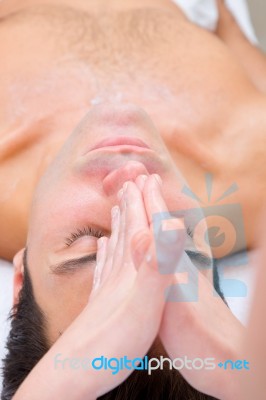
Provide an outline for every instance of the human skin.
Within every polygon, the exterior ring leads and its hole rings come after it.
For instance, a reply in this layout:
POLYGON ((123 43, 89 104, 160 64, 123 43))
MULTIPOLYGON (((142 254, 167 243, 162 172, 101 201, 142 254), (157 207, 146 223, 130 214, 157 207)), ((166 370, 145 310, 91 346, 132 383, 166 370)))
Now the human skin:
MULTIPOLYGON (((214 104, 212 102, 215 90, 219 89, 215 88, 211 85, 213 85, 215 80, 215 70, 217 73, 217 64, 213 66, 213 71, 208 70, 208 74, 213 73, 213 80, 210 85, 211 87, 207 89, 211 89, 209 93, 210 95, 206 104, 201 104, 201 108, 199 105, 192 102, 194 111, 195 112, 194 116, 196 115, 196 111, 200 109, 201 113, 200 121, 198 120, 190 125, 191 121, 188 120, 192 117, 189 118, 183 114, 181 119, 177 121, 173 114, 176 112, 178 103, 177 101, 174 101, 175 105, 172 109, 170 115, 167 110, 166 110, 171 102, 166 102, 167 106, 165 106, 165 109, 157 104, 156 105, 152 104, 147 100, 142 100, 144 108, 147 109, 153 118, 156 124, 160 129, 161 133, 165 138, 166 144, 167 142, 170 149, 172 144, 177 145, 177 150, 172 148, 173 157, 177 164, 179 164, 181 169, 185 171, 191 171, 187 173, 188 177, 190 176, 192 180, 198 178, 200 174, 206 170, 210 171, 214 173, 216 178, 215 181, 219 189, 224 186, 225 186, 229 183, 228 176, 232 179, 239 181, 239 169, 235 169, 236 160, 234 159, 234 163, 231 165, 227 165, 227 170, 223 176, 223 169, 220 167, 223 163, 224 159, 221 154, 225 148, 225 144, 223 148, 222 142, 217 139, 217 137, 221 130, 223 130, 226 139, 229 139, 225 140, 227 147, 229 142, 231 146, 231 137, 233 136, 235 140, 235 136, 236 132, 239 135, 243 133, 243 128, 247 122, 246 117, 244 119, 241 113, 245 114, 244 111, 247 110, 253 117, 257 116, 262 119, 258 119, 262 126, 263 120, 262 113, 260 112, 264 106, 264 98, 258 94, 247 78, 243 73, 243 70, 240 74, 240 70, 238 67, 234 66, 236 70, 233 75, 235 79, 232 78, 232 81, 234 81, 233 87, 229 87, 230 85, 226 86, 224 82, 220 81, 221 86, 225 85, 224 89, 228 96, 228 97, 223 99, 223 105, 218 110, 221 111, 221 115, 214 121, 207 118, 207 112, 205 116, 204 113, 206 108, 208 110, 208 114, 212 114, 210 108, 210 104, 214 104), (184 137, 187 138, 187 134, 191 127, 193 143, 190 147, 186 146, 184 142, 185 142, 184 137), (234 108, 234 114, 232 118, 231 117, 228 123, 228 116, 229 110, 226 105, 227 100, 232 108, 234 108), (200 143, 204 143, 204 141, 210 145, 207 151, 202 149, 200 143), (179 140, 173 140, 173 133, 177 131, 179 132, 179 140), (202 131, 206 132, 206 137, 202 139, 202 131), (213 143, 214 148, 211 147, 210 140, 212 137, 214 145, 213 143), (169 119, 174 122, 169 123, 169 119), (214 135, 214 132, 216 132, 217 136, 214 135), (157 116, 158 109, 160 111, 157 116), (222 121, 225 118, 226 122, 222 121), (214 158, 213 153, 216 153, 214 158), (198 171, 195 174, 195 169, 198 171), (213 93, 210 92, 214 89, 213 93), (185 156, 185 161, 183 160, 185 156), (198 139, 201 137, 201 140, 198 139), (216 152, 214 151, 216 148, 216 152), (196 169, 195 167, 195 163, 196 165, 196 169), (256 107, 258 110, 257 112, 256 107), (235 134, 233 135, 232 132, 235 134), (182 135, 183 132, 183 137, 182 135)), ((20 243, 20 245, 25 242, 25 233, 27 225, 28 214, 27 213, 28 208, 31 197, 39 177, 53 158, 56 152, 61 145, 65 139, 65 132, 63 132, 64 129, 68 129, 76 124, 81 115, 81 112, 85 111, 86 102, 84 100, 84 108, 82 108, 80 98, 76 100, 78 105, 77 108, 79 110, 73 110, 73 113, 69 113, 72 115, 65 118, 65 110, 69 107, 65 103, 65 98, 67 93, 62 94, 62 91, 58 97, 58 98, 62 95, 60 106, 62 106, 62 110, 58 109, 58 115, 61 111, 61 118, 57 115, 54 121, 55 123, 53 128, 57 135, 53 135, 49 142, 46 135, 47 127, 51 127, 51 119, 49 125, 49 118, 46 119, 46 124, 40 121, 36 122, 31 125, 31 120, 27 126, 27 122, 24 118, 27 133, 33 132, 33 136, 29 138, 29 136, 25 136, 25 130, 21 129, 20 131, 21 137, 25 139, 29 140, 30 145, 35 144, 29 150, 29 151, 24 153, 22 157, 22 161, 24 160, 26 166, 26 161, 30 167, 28 169, 29 175, 26 174, 25 181, 27 184, 27 188, 25 191, 25 186, 23 186, 24 191, 22 196, 22 191, 14 194, 17 194, 13 197, 15 204, 14 202, 15 207, 13 209, 13 213, 12 217, 18 215, 20 216, 19 220, 23 222, 16 224, 16 230, 18 231, 17 236, 20 239, 16 242, 16 240, 12 240, 12 243, 17 242, 14 247, 4 254, 13 254, 14 250, 19 248, 18 243, 20 243), (30 124, 31 128, 34 126, 39 128, 44 131, 44 135, 42 137, 38 136, 38 140, 34 137, 35 133, 33 129, 29 129, 30 124), (40 161, 40 166, 38 163, 39 169, 37 173, 35 170, 33 174, 33 170, 32 165, 37 165, 35 164, 40 161), (22 205, 21 206, 22 211, 18 209, 16 205, 18 197, 20 200, 22 205), (15 210, 18 210, 18 214, 16 214, 15 210), (44 146, 44 143, 46 143, 47 147, 44 146), (33 159, 33 162, 28 162, 33 159), (60 130, 62 133, 58 133, 60 130), (24 157, 26 153, 27 157, 24 157), (29 157, 31 155, 32 159, 29 157), (37 150, 38 148, 39 152, 37 150), (35 138, 35 143, 34 141, 35 138), (22 225, 22 230, 21 228, 22 225)), ((75 293, 70 291, 74 288, 75 283, 77 288, 83 292, 83 296, 81 295, 80 299, 76 299, 74 295, 73 297, 75 298, 75 303, 72 302, 68 315, 61 315, 63 313, 58 312, 59 310, 58 304, 58 300, 60 296, 60 293, 58 293, 58 299, 52 298, 50 299, 52 300, 50 304, 47 304, 46 312, 49 316, 49 320, 50 324, 49 327, 50 331, 49 332, 49 336, 51 343, 58 337, 58 332, 64 331, 69 324, 81 310, 85 305, 86 303, 84 299, 85 293, 89 292, 91 285, 91 279, 86 280, 84 277, 80 277, 80 281, 77 283, 72 282, 73 285, 72 289, 70 286, 65 285, 65 291, 73 294, 75 293), (49 310, 49 307, 51 307, 52 301, 55 306, 55 310, 49 310), (58 320, 58 315, 60 315, 60 318, 58 321, 55 321, 55 315, 58 320), (56 315, 57 312, 57 317, 56 315)), ((29 262, 30 266, 37 265, 38 260, 38 267, 40 264, 40 258, 45 257, 43 257, 45 252, 49 256, 49 252, 45 251, 49 248, 52 243, 52 239, 54 239, 53 245, 59 240, 59 236, 56 240, 56 233, 49 230, 51 227, 52 223, 51 219, 49 224, 49 221, 47 214, 43 213, 41 219, 36 217, 36 221, 37 221, 43 225, 43 221, 48 221, 47 232, 49 231, 49 235, 47 234, 45 239, 48 239, 48 235, 50 238, 50 242, 46 242, 43 235, 42 239, 41 236, 45 233, 37 233, 37 225, 35 228, 33 237, 35 238, 35 232, 37 237, 35 244, 31 247, 31 251, 29 253, 29 262), (40 241, 46 245, 40 250, 40 241), (33 258, 32 254, 33 254, 35 250, 35 256, 33 258), (39 239, 39 245, 37 244, 39 239)), ((38 298, 38 303, 44 304, 44 292, 37 290, 41 285, 43 289, 48 288, 51 283, 47 277, 47 268, 45 277, 45 270, 40 267, 40 274, 44 274, 36 278, 37 274, 36 274, 34 279, 35 291, 39 293, 38 298), (45 280, 47 285, 45 287, 45 280)), ((193 203, 188 203, 184 202, 183 204, 179 198, 180 202, 172 201, 175 196, 174 190, 171 195, 168 193, 167 184, 168 180, 166 176, 163 176, 165 201, 169 204, 171 208, 174 207, 178 209, 181 207, 191 207, 193 203)), ((18 145, 18 140, 13 142, 15 150, 12 154, 11 158, 9 154, 9 163, 3 163, 6 168, 5 172, 9 180, 11 175, 12 178, 13 169, 12 171, 12 163, 14 163, 13 166, 18 164, 18 158, 14 157, 14 155, 18 155, 19 151, 18 150, 19 146, 18 145)), ((244 150, 247 150, 245 162, 245 167, 244 171, 248 171, 249 173, 252 168, 254 160, 254 147, 250 147, 251 141, 245 144, 244 150)), ((16 268, 17 272, 15 280, 16 284, 15 290, 16 294, 19 292, 19 288, 21 284, 22 280, 22 275, 21 252, 16 258, 16 268)), ((44 198, 44 203, 46 197, 46 210, 52 211, 51 207, 51 203, 49 200, 49 192, 46 196, 44 192, 40 192, 42 197, 44 198)), ((135 167, 135 172, 139 173, 143 173, 147 172, 142 169, 142 166, 139 170, 137 164, 134 164, 134 168, 132 168, 132 164, 128 164, 130 165, 126 168, 125 168, 128 174, 128 170, 132 171, 135 167)), ((103 219, 105 221, 110 221, 110 209, 112 201, 111 200, 109 204, 106 208, 106 215, 104 212, 103 219)), ((128 100, 135 100, 138 104, 142 105, 139 99, 139 94, 132 93, 134 94, 128 95, 128 100)), ((33 95, 33 99, 26 99, 29 100, 30 107, 33 113, 33 120, 38 113, 34 113, 34 104, 36 99, 33 95)), ((69 300, 65 297, 60 298, 61 305, 61 309, 65 304, 69 304, 69 300)), ((177 182, 175 176, 169 175, 169 188, 170 184, 174 186, 173 182, 177 182)), ((180 180, 178 185, 177 183, 176 188, 176 192, 180 193, 181 188, 184 182, 180 180)), ((203 62, 202 68, 200 72, 201 79, 203 79, 203 71, 206 66, 203 62)), ((225 63, 225 65, 221 66, 221 70, 227 70, 228 72, 227 66, 229 69, 229 64, 225 63)), ((42 99, 43 104, 49 103, 48 98, 50 97, 45 98, 45 95, 42 99)), ((255 170, 261 171, 260 167, 261 165, 261 159, 257 160, 258 164, 258 168, 255 170)), ((169 333, 167 341, 169 350, 172 346, 169 337, 169 333)), ((250 125, 248 129, 255 129, 257 122, 250 125)), ((8 229, 5 227, 9 226, 7 223, 3 225, 6 229, 6 238, 8 239, 8 229)), ((40 111, 42 107, 40 107, 40 103, 36 104, 36 111, 40 111)), ((8 210, 5 207, 5 215, 10 217, 11 212, 7 213, 8 210)), ((176 85, 176 92, 180 87, 180 83, 181 79, 176 85)), ((63 203, 62 198, 58 196, 58 201, 62 205, 63 203)), ((247 187, 242 189, 242 200, 243 198, 243 192, 246 193, 247 187)), ((62 186, 58 185, 58 190, 64 186, 64 181, 62 181, 62 186)), ((258 139, 259 143, 261 143, 260 139, 261 131, 258 134, 258 139)), ((254 203, 251 207, 252 202, 247 205, 251 208, 248 209, 253 209, 254 203)), ((74 250, 75 254, 80 251, 80 247, 74 250)), ((21 165, 22 170, 27 171, 27 168, 23 168, 23 161, 21 165)), ((69 105, 70 108, 74 107, 74 100, 71 105, 69 105)), ((78 191, 81 195, 80 201, 82 201, 82 191, 78 191)), ((69 219, 69 214, 65 215, 65 219, 69 219)), ((7 153, 11 152, 10 151, 10 147, 7 147, 7 153)), ((22 147, 28 146, 24 141, 22 147)), ((60 222, 54 218, 53 223, 60 222)), ((52 217, 59 216, 55 212, 52 217)), ((260 181, 257 188, 261 189, 260 181)), ((74 93, 71 88, 68 93, 74 93)), ((211 37, 209 35, 205 36, 206 39, 211 37)), ((115 191, 114 189, 113 200, 115 197, 115 191)), ((54 255, 50 253, 50 257, 54 258, 53 257, 54 255)), ((172 330, 172 325, 167 331, 172 330)), ((195 82, 193 82, 194 87, 193 90, 195 90, 195 82)), ((12 238, 14 235, 14 229, 12 232, 12 238)), ((231 316, 230 312, 228 311, 227 317, 229 315, 231 316)), ((124 99, 127 97, 123 92, 124 99)), ((110 192, 107 197, 111 198, 110 192)), ((9 201, 9 210, 11 210, 10 203, 9 201)), ((53 187, 56 187, 51 185, 51 193, 53 187)), ((60 228, 60 223, 58 223, 58 228, 60 228)), ((200 89, 199 87, 197 93, 199 93, 200 89)), ((243 169, 239 168, 243 173, 243 169)), ((198 195, 201 192, 197 191, 198 195)), ((6 217, 5 221, 9 220, 6 217)), ((117 182, 119 180, 116 176, 117 182)), ((62 211, 60 206, 60 213, 62 211)), ((206 310, 204 307, 202 311, 206 310)), ((217 74, 220 79, 219 73, 217 74)), ((231 152, 235 155, 234 151, 231 152)), ((121 184, 121 180, 119 183, 119 185, 121 184)), ((71 220, 68 222, 74 222, 71 220)), ((110 226, 110 223, 106 225, 110 226)), ((216 306, 214 310, 217 310, 216 306)), ((209 50, 212 51, 211 47, 209 50)), ((193 98, 191 96, 190 100, 193 98)), ((241 164, 242 168, 244 166, 241 164)), ((245 180, 247 177, 245 175, 245 180)), ((57 183, 61 180, 59 179, 57 183)), ((108 190, 107 188, 103 190, 108 190)), ((59 234, 61 235, 63 231, 59 234)), ((62 238, 60 236, 60 241, 62 238)), ((170 316, 172 314, 169 312, 170 316)), ((207 73, 204 76, 206 77, 207 73)), ((72 187, 75 189, 75 186, 72 187)), ((87 250, 86 243, 85 245, 87 250)), ((170 336, 173 338, 173 335, 170 336)), ((221 46, 220 48, 219 50, 221 50, 221 46)), ((225 56, 226 50, 224 54, 225 56)), ((73 100, 72 98, 71 96, 71 100, 73 100)), ((110 187, 112 188, 112 184, 110 187)), ((99 214, 95 216, 99 216, 99 214)), ((7 132, 10 133, 10 131, 7 132)), ((228 152, 227 155, 228 158, 228 152)), ((108 183, 107 186, 108 189, 108 183)), ((45 187, 48 188, 48 186, 45 187)), ((67 192, 66 195, 67 198, 67 192)), ((95 247, 95 241, 94 244, 95 247)), ((44 266, 44 264, 41 265, 44 266)), ((32 266, 31 269, 32 272, 32 266)), ((12 64, 12 59, 11 62, 12 64)), ((232 73, 232 68, 231 71, 232 73)), ((231 109, 230 112, 231 114, 231 109)), ((50 186, 50 181, 49 184, 50 186)), ((54 196, 54 191, 53 194, 54 196)), ((82 249, 83 251, 83 246, 82 249)), ((101 216, 102 219, 102 215, 101 216)))
MULTIPOLYGON (((48 317, 48 328, 47 333, 50 344, 54 342, 84 307, 91 289, 93 272, 92 268, 79 268, 77 272, 61 274, 53 274, 50 267, 69 259, 76 258, 95 253, 97 237, 111 234, 111 208, 117 204, 117 193, 126 181, 135 180, 140 175, 159 174, 163 182, 162 189, 167 208, 173 212, 179 211, 200 210, 199 205, 193 200, 182 193, 184 181, 174 164, 159 134, 145 112, 131 105, 117 106, 105 106, 96 106, 92 109, 67 141, 40 181, 33 200, 27 242, 27 257, 37 303, 48 317), (133 146, 112 146, 89 151, 103 140, 127 137, 143 140, 151 149, 133 146), (84 229, 82 237, 70 244, 69 239, 84 229), (88 229, 96 231, 89 235, 88 229), (67 312, 62 313, 68 303, 67 312)), ((207 228, 203 227, 195 235, 193 240, 186 235, 186 250, 196 248, 211 257, 211 250, 203 237, 207 228)), ((23 250, 15 258, 15 296, 18 296, 22 279, 23 250)), ((212 273, 210 265, 203 273, 212 281, 212 273)), ((145 227, 145 220, 140 221, 140 227, 145 227)), ((152 190, 149 196, 154 196, 152 190)))
POLYGON ((253 397, 257 399, 264 399, 266 391, 265 374, 265 361, 266 357, 265 344, 264 345, 266 330, 265 311, 266 275, 265 261, 266 259, 266 239, 265 230, 266 214, 261 219, 261 225, 257 237, 257 239, 260 245, 257 254, 252 263, 256 269, 256 277, 253 295, 251 310, 243 343, 243 347, 244 348, 251 367, 249 373, 246 377, 240 377, 240 385, 242 389, 241 397, 243 400, 247 400, 253 397))
POLYGON ((213 196, 209 206, 233 183, 237 183, 239 190, 224 202, 240 204, 243 209, 246 238, 246 242, 239 243, 239 249, 253 246, 254 231, 265 197, 264 145, 265 141, 265 97, 254 85, 249 75, 224 43, 213 35, 190 24, 179 9, 169 1, 148 1, 144 2, 110 2, 107 10, 105 2, 75 2, 75 9, 67 10, 54 6, 61 4, 70 5, 68 1, 48 2, 39 10, 35 8, 6 19, 6 15, 30 5, 38 5, 37 1, 3 3, 0 7, 2 18, 0 25, 0 51, 2 56, 0 86, 0 166, 1 207, 0 212, 0 256, 11 260, 15 253, 25 245, 31 200, 38 181, 78 122, 97 101, 118 104, 130 102, 138 105, 148 112, 169 149, 174 161, 198 197, 206 199, 204 176, 206 172, 213 173, 213 196), (108 51, 111 42, 114 51, 108 51), (106 11, 102 17, 102 5, 106 11), (69 33, 62 36, 61 30, 69 33), (251 194, 250 181, 253 189, 251 194))
MULTIPOLYGON (((37 375, 40 385, 46 385, 47 377, 44 382, 39 378, 58 352, 74 357, 83 352, 95 357, 98 349, 114 356, 124 350, 131 354, 144 355, 158 334, 168 354, 173 358, 186 355, 207 357, 211 355, 219 360, 238 357, 238 343, 244 329, 221 299, 214 296, 213 288, 209 281, 213 278, 209 267, 190 264, 198 278, 199 297, 197 302, 186 301, 177 303, 164 302, 159 294, 170 282, 172 274, 158 274, 158 264, 156 278, 159 302, 145 299, 144 294, 136 293, 138 301, 129 307, 129 316, 133 314, 143 324, 149 322, 153 328, 147 330, 147 339, 141 348, 125 334, 120 339, 115 333, 115 322, 110 318, 112 326, 108 328, 105 314, 95 310, 88 298, 92 289, 95 262, 88 262, 81 266, 76 265, 71 271, 58 274, 52 273, 51 266, 67 260, 95 254, 97 250, 97 239, 93 233, 86 233, 69 246, 65 239, 73 232, 86 226, 105 232, 105 236, 113 235, 109 241, 108 255, 119 267, 119 274, 115 275, 115 282, 109 284, 110 269, 106 266, 107 273, 103 279, 103 291, 96 309, 104 308, 108 315, 113 315, 109 308, 116 307, 116 300, 123 306, 120 312, 127 313, 127 303, 124 297, 129 295, 136 276, 136 270, 130 256, 120 258, 124 241, 141 255, 134 258, 143 259, 143 249, 138 250, 139 242, 146 241, 140 238, 136 246, 130 242, 141 231, 148 232, 149 241, 162 240, 154 238, 153 216, 159 213, 198 207, 197 203, 180 192, 183 181, 159 135, 146 114, 134 106, 97 106, 88 115, 66 143, 39 183, 32 208, 27 246, 28 267, 32 280, 35 299, 45 315, 47 339, 52 347, 17 395, 18 400, 31 386, 37 375), (124 240, 118 235, 116 247, 111 244, 119 221, 110 222, 111 209, 118 205, 122 195, 121 217, 122 231, 127 231, 128 239, 124 240), (149 148, 118 144, 110 147, 94 148, 98 143, 107 140, 143 140, 149 148), (100 338, 105 338, 109 328, 119 344, 119 352, 111 353, 118 345, 104 345, 100 338), (101 303, 107 300, 114 289, 112 285, 116 287, 116 297, 105 306, 101 303), (75 345, 77 335, 83 337, 79 351, 75 345), (127 200, 126 215, 123 201, 126 195, 127 200), (161 183, 154 178, 154 173, 159 174, 161 183), (138 303, 143 296, 144 307, 138 303), (83 336, 89 328, 90 336, 83 336), (124 193, 119 192, 123 186, 124 193)), ((184 371, 184 377, 198 390, 225 400, 235 398, 239 390, 224 371, 217 370, 199 372, 184 371)), ((62 383, 71 380, 62 370, 58 379, 53 382, 55 394, 64 389, 71 400, 90 392, 97 397, 120 383, 115 380, 108 381, 100 375, 94 384, 81 373, 80 391, 73 393, 62 383)), ((169 262, 170 252, 177 248, 184 255, 184 251, 195 248, 210 256, 210 251, 204 239, 205 229, 195 235, 193 244, 183 229, 180 219, 177 240, 170 247, 166 244, 166 266, 169 262)), ((16 303, 23 279, 23 252, 15 257, 14 300, 16 303)), ((184 282, 184 275, 178 274, 171 279, 173 284, 184 282)), ((138 331, 133 317, 128 326, 138 331)), ((152 256, 156 265, 157 254, 153 251, 152 256)), ((119 314, 117 322, 123 320, 123 314, 119 314)), ((145 286, 141 286, 138 290, 143 291, 145 286)), ((44 391, 44 397, 51 392, 44 391)), ((127 376, 121 375, 122 381, 127 376)))
MULTIPOLYGON (((97 265, 92 293, 86 295, 89 301, 83 311, 45 356, 25 381, 16 394, 14 399, 31 398, 36 398, 36 392, 43 399, 55 398, 74 399, 95 399, 117 386, 131 373, 127 369, 115 376, 107 372, 99 374, 95 371, 86 372, 80 371, 73 386, 73 370, 54 363, 59 354, 65 357, 97 357, 100 353, 110 357, 117 357, 126 354, 129 358, 142 357, 146 354, 158 331, 165 301, 163 293, 165 288, 170 284, 172 276, 160 274, 153 260, 146 263, 143 257, 153 253, 151 246, 152 237, 147 227, 146 215, 141 192, 133 182, 129 182, 129 187, 120 200, 119 205, 112 208, 112 233, 110 238, 104 237, 98 240, 97 247, 97 265), (149 329, 143 330, 143 323, 149 320, 149 329), (142 218, 136 219, 136 207, 142 218), (44 380, 43 369, 48 372, 44 380), (145 313, 143 313, 143 304, 145 304, 145 313), (132 197, 136 203, 133 207, 132 197), (101 264, 101 274, 99 270, 101 264)), ((150 190, 159 184, 150 176, 150 190)), ((137 179, 140 186, 141 177, 137 179)), ((179 254, 183 251, 182 245, 179 254)))

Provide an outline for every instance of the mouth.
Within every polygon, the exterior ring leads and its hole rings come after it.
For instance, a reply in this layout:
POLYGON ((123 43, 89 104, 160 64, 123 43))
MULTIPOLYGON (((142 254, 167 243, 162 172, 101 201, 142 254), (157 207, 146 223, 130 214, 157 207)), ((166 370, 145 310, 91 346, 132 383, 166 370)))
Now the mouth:
POLYGON ((84 168, 85 173, 97 175, 100 174, 103 180, 111 172, 124 166, 129 162, 135 162, 143 165, 146 171, 150 174, 156 173, 161 174, 167 167, 167 158, 165 154, 159 154, 150 147, 140 138, 125 136, 116 136, 103 139, 95 144, 84 153, 83 152, 84 168))
MULTIPOLYGON (((132 162, 142 165, 146 172, 150 174, 156 173, 160 174, 163 173, 166 168, 165 160, 160 157, 153 151, 149 149, 136 146, 121 145, 119 146, 113 146, 101 148, 96 151, 93 150, 85 155, 82 164, 84 173, 89 174, 100 175, 102 180, 113 171, 125 167, 128 163, 132 162)), ((134 169, 132 167, 128 169, 134 169)))
POLYGON ((105 139, 101 141, 91 148, 90 147, 89 152, 91 152, 95 150, 113 147, 119 148, 120 149, 129 150, 133 148, 139 148, 151 150, 149 146, 144 142, 140 139, 136 138, 123 136, 118 136, 120 137, 114 137, 105 139))

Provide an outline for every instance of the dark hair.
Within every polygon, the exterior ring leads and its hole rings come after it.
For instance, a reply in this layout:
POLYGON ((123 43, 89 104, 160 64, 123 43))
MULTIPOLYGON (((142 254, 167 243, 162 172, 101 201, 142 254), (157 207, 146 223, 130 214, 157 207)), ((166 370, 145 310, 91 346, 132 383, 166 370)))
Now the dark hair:
MULTIPOLYGON (((18 303, 13 309, 10 316, 11 320, 11 328, 7 342, 7 354, 3 362, 3 388, 1 396, 1 400, 11 400, 14 395, 21 384, 30 372, 48 350, 49 346, 45 336, 46 326, 46 320, 42 311, 36 302, 34 296, 32 284, 27 265, 26 252, 24 253, 24 281, 20 294, 18 303)), ((200 393, 189 385, 177 370, 156 370, 149 376, 146 371, 134 371, 129 378, 116 388, 99 398, 102 400, 136 400, 146 399, 159 400, 211 400, 213 397, 200 393)), ((148 354, 149 357, 154 357, 157 350, 153 347, 148 354)))
MULTIPOLYGON (((3 362, 3 388, 1 396, 1 400, 11 399, 23 381, 33 368, 48 350, 48 347, 45 334, 45 329, 46 323, 45 316, 35 300, 33 292, 32 284, 26 262, 24 264, 24 279, 22 288, 20 292, 18 303, 13 308, 10 314, 11 323, 11 327, 7 341, 6 346, 8 352, 3 362)), ((24 260, 26 260, 26 251, 24 255, 24 260)))

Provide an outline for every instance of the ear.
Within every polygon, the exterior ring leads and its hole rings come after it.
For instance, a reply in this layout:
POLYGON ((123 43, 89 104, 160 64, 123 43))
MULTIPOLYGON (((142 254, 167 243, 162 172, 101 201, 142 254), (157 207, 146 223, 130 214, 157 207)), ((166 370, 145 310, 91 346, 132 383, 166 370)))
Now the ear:
POLYGON ((19 294, 23 284, 24 276, 24 272, 23 257, 25 249, 23 248, 15 255, 13 259, 13 263, 15 270, 14 269, 13 288, 13 305, 18 304, 19 294))

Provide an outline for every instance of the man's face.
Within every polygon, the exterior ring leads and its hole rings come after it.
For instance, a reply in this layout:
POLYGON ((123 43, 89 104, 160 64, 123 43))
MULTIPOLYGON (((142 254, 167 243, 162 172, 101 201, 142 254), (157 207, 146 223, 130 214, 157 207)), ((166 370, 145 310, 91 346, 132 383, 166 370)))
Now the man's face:
MULTIPOLYGON (((184 182, 174 165, 159 134, 146 114, 141 110, 132 106, 109 106, 94 107, 70 137, 39 183, 34 199, 30 221, 28 239, 28 263, 36 300, 46 316, 48 324, 48 338, 52 344, 87 304, 92 285, 95 261, 89 261, 77 263, 68 263, 68 269, 57 267, 66 261, 95 255, 97 248, 97 238, 103 235, 110 235, 111 217, 111 208, 118 203, 117 194, 127 180, 134 181, 138 175, 156 173, 161 176, 163 183, 163 194, 169 211, 184 210, 197 207, 193 201, 181 193, 184 182)), ((193 247, 192 239, 188 239, 187 249, 193 247)))

